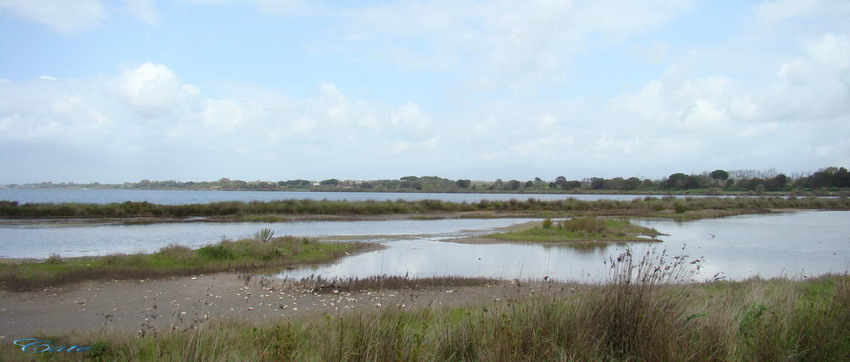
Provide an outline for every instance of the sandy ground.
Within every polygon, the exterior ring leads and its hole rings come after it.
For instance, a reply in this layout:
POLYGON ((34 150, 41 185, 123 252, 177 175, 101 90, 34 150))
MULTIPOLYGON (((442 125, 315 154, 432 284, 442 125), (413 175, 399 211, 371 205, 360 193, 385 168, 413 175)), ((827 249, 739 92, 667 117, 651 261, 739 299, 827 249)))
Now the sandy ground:
POLYGON ((203 321, 225 318, 243 319, 254 322, 270 321, 321 313, 332 314, 388 308, 417 308, 495 303, 537 295, 550 295, 575 291, 571 285, 543 282, 500 281, 494 284, 470 287, 430 288, 415 290, 376 290, 355 292, 339 291, 334 293, 331 288, 325 293, 314 293, 311 287, 290 281, 229 273, 154 280, 114 281, 93 281, 27 292, 0 291, 0 340, 27 338, 38 335, 53 335, 101 329, 146 332, 170 329, 184 329, 203 321))

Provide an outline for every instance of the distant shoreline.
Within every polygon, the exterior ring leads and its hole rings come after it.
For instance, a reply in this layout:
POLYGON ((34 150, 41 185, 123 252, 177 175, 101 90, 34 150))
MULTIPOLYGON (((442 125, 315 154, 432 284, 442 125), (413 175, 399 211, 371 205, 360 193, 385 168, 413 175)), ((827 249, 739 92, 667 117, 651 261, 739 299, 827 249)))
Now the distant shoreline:
POLYGON ((131 188, 114 185, 99 187, 41 187, 0 185, 0 190, 107 190, 130 191, 199 191, 222 192, 256 192, 287 193, 292 192, 319 193, 323 192, 334 193, 389 193, 412 194, 506 194, 529 195, 612 195, 683 196, 789 196, 804 197, 808 196, 829 197, 837 197, 850 195, 850 189, 818 190, 768 191, 759 193, 752 191, 732 191, 704 189, 674 190, 616 190, 610 189, 588 190, 564 190, 554 189, 508 190, 471 189, 461 190, 426 190, 404 189, 382 189, 330 188, 302 189, 233 189, 211 188, 131 188))

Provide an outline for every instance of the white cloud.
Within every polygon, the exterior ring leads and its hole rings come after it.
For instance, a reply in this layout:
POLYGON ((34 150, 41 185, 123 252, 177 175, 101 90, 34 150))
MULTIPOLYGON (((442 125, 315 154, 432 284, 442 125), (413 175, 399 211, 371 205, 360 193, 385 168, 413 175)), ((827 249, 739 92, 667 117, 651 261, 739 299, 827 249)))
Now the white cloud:
POLYGON ((159 14, 156 8, 156 0, 124 0, 127 11, 134 17, 145 24, 152 25, 159 24, 160 20, 159 14))
POLYGON ((748 125, 739 131, 735 132, 735 136, 741 138, 749 138, 762 137, 769 134, 776 132, 780 129, 780 123, 776 122, 767 122, 759 124, 748 125))
POLYGON ((407 151, 421 151, 434 150, 440 142, 441 136, 437 136, 426 139, 420 142, 416 142, 398 141, 393 143, 390 150, 394 153, 399 153, 407 151))
POLYGON ((850 12, 850 3, 844 0, 777 0, 773 1, 765 1, 757 5, 753 8, 754 12, 760 21, 770 24, 774 24, 791 19, 807 17, 815 15, 830 17, 845 18, 850 12))
POLYGON ((630 51, 650 63, 660 63, 668 57, 669 47, 666 43, 655 41, 648 44, 633 45, 630 47, 630 51))
POLYGON ((411 102, 407 102, 395 110, 391 116, 389 121, 394 125, 406 125, 421 129, 427 126, 430 121, 417 104, 411 102))
POLYGON ((448 68, 469 74, 465 80, 471 88, 483 90, 505 87, 516 90, 522 90, 562 80, 574 56, 587 49, 592 41, 616 42, 625 38, 647 33, 677 14, 690 9, 690 0, 659 0, 630 5, 619 1, 565 2, 540 0, 520 2, 505 0, 483 2, 466 0, 387 3, 346 13, 348 26, 343 26, 345 44, 360 50, 369 48, 375 57, 387 60, 401 67, 444 69, 448 68))
MULTIPOLYGON (((0 83, 0 140, 7 144, 46 145, 57 148, 78 147, 96 147, 99 151, 89 156, 109 155, 131 159, 160 159, 171 172, 205 174, 209 172, 200 169, 203 160, 212 158, 229 159, 234 151, 247 158, 266 159, 295 158, 314 166, 334 164, 350 168, 352 159, 371 159, 395 152, 413 151, 432 152, 439 150, 443 136, 431 127, 431 121, 418 104, 411 102, 395 105, 351 99, 333 84, 320 84, 313 96, 297 99, 280 95, 242 100, 234 97, 210 98, 194 85, 184 83, 166 65, 145 63, 114 76, 77 80, 58 79, 50 82, 38 80, 0 83), (325 158, 336 155, 331 161, 325 158)), ((222 161, 218 175, 247 168, 244 160, 222 161)), ((104 165, 112 172, 143 172, 144 168, 135 171, 133 162, 128 161, 119 165, 104 165)), ((81 157, 73 162, 95 162, 81 157)), ((138 174, 140 178, 153 176, 138 174)))
POLYGON ((766 87, 759 94, 763 118, 781 120, 816 121, 846 115, 850 108, 850 45, 850 38, 845 34, 826 33, 809 41, 802 56, 788 61, 778 69, 776 82, 766 87))
POLYGON ((846 71, 850 66, 850 37, 846 34, 838 34, 828 33, 808 44, 807 48, 807 52, 813 59, 819 63, 837 71, 846 71))
POLYGON ((253 4, 261 11, 265 13, 281 16, 299 15, 315 13, 323 10, 323 8, 318 2, 314 2, 303 0, 180 0, 185 2, 209 4, 214 5, 237 4, 253 4))
POLYGON ((137 114, 149 118, 159 116, 169 112, 178 93, 182 88, 182 84, 175 74, 167 67, 161 64, 145 63, 138 67, 125 71, 119 81, 119 86, 122 94, 137 114))
MULTIPOLYGON (((684 24, 716 15, 698 13, 664 27, 668 21, 691 10, 692 0, 649 0, 636 4, 614 0, 584 1, 432 0, 346 4, 260 0, 195 0, 197 6, 219 6, 285 16, 262 18, 262 31, 289 29, 291 16, 303 15, 311 36, 292 35, 286 67, 305 74, 272 74, 265 85, 304 95, 294 97, 275 90, 223 82, 243 82, 265 76, 267 68, 243 70, 258 63, 219 64, 238 57, 208 58, 217 74, 206 74, 202 69, 182 76, 218 86, 215 98, 182 79, 164 64, 146 63, 115 74, 86 78, 78 68, 20 70, 0 78, 0 141, 39 148, 50 146, 63 151, 84 146, 142 162, 171 162, 171 170, 199 180, 215 168, 215 177, 249 177, 243 171, 286 177, 297 169, 302 177, 368 177, 397 176, 396 172, 434 173, 451 168, 457 177, 476 177, 475 170, 489 166, 498 177, 521 178, 517 173, 533 168, 580 178, 608 169, 608 176, 654 175, 719 166, 740 168, 807 164, 827 165, 850 158, 842 136, 850 133, 850 34, 848 2, 833 0, 766 0, 745 14, 732 14, 728 24, 743 24, 723 31, 684 24), (258 167, 245 159, 264 160, 275 167, 258 167), (363 93, 394 100, 366 99, 363 93), (689 34, 669 32, 694 30, 694 43, 689 34)), ((107 8, 73 32, 89 30, 106 21, 107 12, 121 11, 151 25, 160 21, 156 0, 125 0, 107 8)), ((36 21, 35 16, 19 15, 14 9, 39 6, 0 0, 0 11, 36 21)), ((245 48, 269 49, 260 35, 245 48)), ((209 29, 210 38, 197 45, 206 48, 219 34, 209 29)), ((139 52, 119 54, 116 59, 133 59, 139 52)), ((158 42, 158 31, 144 36, 158 42)), ((245 53, 246 62, 261 58, 245 53)), ((132 162, 120 166, 132 171, 132 162)), ((102 4, 87 0, 79 4, 102 4)))
POLYGON ((213 100, 211 99, 206 101, 206 105, 200 115, 201 123, 206 126, 227 130, 231 130, 243 123, 245 120, 245 110, 243 106, 232 100, 213 100))
POLYGON ((100 0, 76 0, 72 1, 58 0, 42 0, 38 1, 24 0, 0 0, 0 12, 9 12, 20 18, 48 25, 60 33, 79 33, 92 29, 105 20, 109 16, 100 0))

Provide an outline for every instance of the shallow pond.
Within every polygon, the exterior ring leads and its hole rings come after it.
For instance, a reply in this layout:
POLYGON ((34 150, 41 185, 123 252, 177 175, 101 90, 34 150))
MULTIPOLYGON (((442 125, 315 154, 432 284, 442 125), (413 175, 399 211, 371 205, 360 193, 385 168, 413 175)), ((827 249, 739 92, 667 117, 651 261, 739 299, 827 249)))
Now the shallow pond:
POLYGON ((602 281, 608 276, 608 269, 603 261, 624 251, 628 245, 638 255, 643 255, 649 248, 666 249, 670 255, 689 255, 692 259, 703 258, 700 280, 710 279, 717 275, 730 279, 742 279, 757 275, 764 277, 784 276, 796 278, 832 273, 843 273, 850 270, 850 211, 806 211, 793 213, 762 215, 751 215, 719 219, 680 222, 661 220, 633 220, 637 224, 652 227, 667 235, 662 243, 589 244, 579 245, 479 244, 446 243, 442 236, 425 236, 410 240, 387 241, 388 249, 350 257, 332 265, 281 272, 278 277, 301 278, 315 274, 324 277, 363 277, 382 274, 405 274, 419 277, 456 275, 522 279, 526 278, 539 279, 547 276, 559 280, 602 281))
POLYGON ((147 224, 141 225, 89 225, 64 227, 50 226, 0 226, 0 258, 44 258, 55 252, 63 256, 105 255, 112 253, 149 253, 173 243, 193 247, 197 247, 217 242, 224 238, 234 239, 247 238, 259 230, 265 228, 272 229, 278 237, 283 235, 321 237, 348 236, 372 236, 377 235, 404 238, 427 234, 433 237, 444 236, 473 235, 475 230, 488 230, 534 220, 530 219, 447 219, 441 220, 334 221, 309 221, 266 223, 212 223, 208 222, 147 224))
POLYGON ((640 254, 652 247, 663 249, 674 255, 684 254, 704 259, 701 278, 709 278, 718 273, 729 279, 740 279, 756 275, 764 277, 785 276, 798 278, 826 273, 843 273, 850 270, 850 211, 805 211, 791 213, 743 216, 685 222, 661 220, 632 220, 638 224, 653 227, 667 235, 662 243, 599 244, 585 245, 473 244, 454 243, 449 240, 485 233, 489 230, 524 222, 531 219, 483 219, 257 223, 190 223, 64 227, 0 227, 0 257, 46 257, 52 252, 65 256, 100 255, 118 252, 152 252, 173 242, 194 247, 216 242, 223 237, 234 238, 247 237, 261 228, 272 228, 277 235, 332 237, 337 236, 361 236, 357 239, 383 243, 387 249, 347 257, 334 264, 284 271, 278 277, 300 278, 315 274, 324 277, 363 277, 382 274, 406 275, 419 277, 438 276, 456 276, 535 279, 547 276, 561 280, 597 281, 605 279, 608 272, 604 260, 623 251, 627 244, 640 254))

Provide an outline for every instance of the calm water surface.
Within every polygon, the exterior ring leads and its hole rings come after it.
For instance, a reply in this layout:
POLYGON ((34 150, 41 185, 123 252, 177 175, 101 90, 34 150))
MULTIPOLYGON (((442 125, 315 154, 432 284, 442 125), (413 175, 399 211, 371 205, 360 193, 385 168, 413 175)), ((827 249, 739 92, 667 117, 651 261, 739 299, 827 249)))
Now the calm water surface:
POLYGON ((55 203, 70 202, 103 204, 130 201, 146 201, 156 204, 174 205, 183 204, 199 204, 226 201, 270 201, 286 199, 338 200, 359 201, 373 200, 377 201, 400 200, 413 201, 431 199, 454 202, 478 202, 482 200, 495 201, 500 200, 504 201, 512 199, 525 200, 532 198, 549 201, 571 198, 587 201, 604 200, 617 200, 628 201, 648 196, 646 195, 581 195, 559 194, 478 194, 456 193, 400 193, 368 192, 296 192, 274 191, 212 191, 190 190, 119 190, 115 189, 101 190, 55 189, 0 189, 0 200, 15 201, 22 203, 55 203))
POLYGON ((784 276, 799 278, 827 273, 844 273, 850 271, 850 211, 806 211, 782 214, 753 215, 687 222, 656 220, 633 220, 639 224, 652 227, 671 235, 663 237, 664 243, 638 243, 582 246, 549 246, 518 244, 452 244, 451 239, 480 234, 485 230, 524 222, 530 219, 469 219, 459 220, 255 223, 212 223, 86 226, 82 227, 0 227, 0 255, 6 257, 47 257, 51 252, 67 256, 107 254, 117 252, 151 252, 173 242, 194 247, 218 241, 222 237, 243 238, 264 227, 272 228, 278 235, 319 236, 360 235, 361 239, 383 243, 387 249, 347 257, 334 264, 282 272, 279 277, 299 278, 315 274, 325 277, 363 277, 381 274, 407 275, 420 277, 454 275, 505 278, 542 278, 546 276, 561 280, 598 281, 606 277, 607 269, 603 262, 608 256, 619 254, 628 244, 639 254, 651 247, 662 248, 675 255, 683 253, 705 259, 702 277, 707 278, 719 273, 729 279, 741 279, 756 275, 765 277, 784 276))
POLYGON ((55 253, 66 256, 106 255, 112 253, 151 253, 171 243, 195 247, 218 242, 223 238, 235 239, 246 238, 262 228, 272 229, 278 237, 285 235, 319 237, 348 236, 372 236, 379 235, 383 237, 408 238, 426 234, 432 237, 455 237, 459 235, 472 235, 478 232, 534 220, 534 219, 468 219, 422 220, 354 221, 316 221, 265 223, 165 223, 141 225, 88 225, 67 227, 45 226, 0 226, 0 257, 13 258, 43 258, 55 253))
POLYGON ((441 242, 442 237, 422 237, 417 239, 388 242, 389 249, 347 258, 333 265, 283 272, 280 277, 300 278, 314 274, 326 277, 362 277, 381 274, 406 274, 423 277, 451 275, 538 279, 547 276, 560 280, 601 281, 607 277, 608 270, 603 262, 608 256, 622 253, 628 244, 640 256, 650 248, 666 249, 670 254, 705 258, 700 277, 707 280, 717 274, 729 279, 742 279, 757 275, 764 277, 784 276, 797 278, 832 273, 844 273, 850 270, 850 212, 808 211, 785 214, 740 216, 731 218, 682 222, 651 220, 633 220, 638 224, 651 227, 670 235, 662 237, 664 243, 633 243, 584 246, 551 246, 508 244, 472 245, 441 242))

